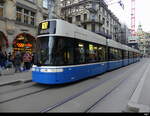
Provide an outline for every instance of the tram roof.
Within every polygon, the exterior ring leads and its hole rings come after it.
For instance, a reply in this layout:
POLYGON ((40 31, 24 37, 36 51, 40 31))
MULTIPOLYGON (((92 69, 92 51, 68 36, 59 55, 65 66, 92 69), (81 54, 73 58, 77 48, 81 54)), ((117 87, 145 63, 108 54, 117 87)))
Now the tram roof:
POLYGON ((59 19, 53 19, 49 20, 46 20, 41 22, 50 21, 55 21, 57 22, 56 27, 56 33, 54 34, 49 34, 52 36, 61 36, 65 37, 76 38, 82 40, 88 41, 101 44, 104 45, 106 45, 106 38, 102 36, 92 32, 84 29, 75 25, 76 24, 71 24, 63 20, 59 19))
POLYGON ((125 50, 137 52, 139 53, 139 51, 137 50, 122 44, 110 39, 107 39, 109 40, 107 41, 106 37, 99 35, 90 31, 84 29, 75 25, 76 24, 67 23, 69 22, 59 19, 53 19, 49 20, 45 20, 40 23, 47 21, 55 21, 57 22, 56 27, 56 33, 54 34, 50 34, 48 35, 55 36, 61 36, 65 37, 76 38, 82 40, 88 41, 101 44, 102 45, 107 45, 107 42, 108 42, 108 45, 110 47, 112 47, 125 50))
POLYGON ((108 39, 108 46, 111 47, 118 48, 119 49, 123 49, 123 48, 122 44, 110 39, 108 39))

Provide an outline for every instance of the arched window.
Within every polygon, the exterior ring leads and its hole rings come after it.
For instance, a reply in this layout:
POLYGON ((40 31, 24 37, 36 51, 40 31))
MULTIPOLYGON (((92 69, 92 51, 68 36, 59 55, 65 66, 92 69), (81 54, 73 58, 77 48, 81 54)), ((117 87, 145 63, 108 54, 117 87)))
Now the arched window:
POLYGON ((36 52, 34 51, 36 46, 35 45, 35 40, 36 42, 35 37, 34 37, 31 35, 26 33, 22 33, 18 35, 17 35, 14 41, 13 42, 13 47, 14 51, 19 51, 23 52, 28 51, 32 53, 32 52, 36 52))

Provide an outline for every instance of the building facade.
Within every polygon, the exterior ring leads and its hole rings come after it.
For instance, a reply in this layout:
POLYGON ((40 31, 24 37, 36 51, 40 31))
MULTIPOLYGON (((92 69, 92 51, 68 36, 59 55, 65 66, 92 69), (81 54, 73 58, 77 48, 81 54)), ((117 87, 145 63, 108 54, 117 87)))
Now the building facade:
POLYGON ((121 42, 121 25, 117 17, 108 9, 108 5, 103 1, 105 0, 61 0, 61 14, 64 20, 66 20, 71 23, 73 23, 88 30, 105 36, 116 41, 121 42))
MULTIPOLYGON (((0 48, 4 51, 8 52, 17 51, 27 51, 34 52, 35 44, 35 39, 37 35, 37 29, 39 22, 48 18, 48 1, 46 0, 1 0, 0 3, 0 48)), ((56 15, 58 14, 57 5, 56 6, 54 9, 56 15)), ((57 0, 55 0, 56 4, 57 4, 57 0)))
POLYGON ((121 24, 121 43, 127 45, 128 45, 128 37, 132 36, 131 35, 131 32, 129 28, 124 24, 121 24))
POLYGON ((137 32, 138 38, 138 44, 140 52, 144 55, 142 56, 150 56, 150 33, 144 32, 142 28, 142 25, 139 25, 138 28, 137 32))

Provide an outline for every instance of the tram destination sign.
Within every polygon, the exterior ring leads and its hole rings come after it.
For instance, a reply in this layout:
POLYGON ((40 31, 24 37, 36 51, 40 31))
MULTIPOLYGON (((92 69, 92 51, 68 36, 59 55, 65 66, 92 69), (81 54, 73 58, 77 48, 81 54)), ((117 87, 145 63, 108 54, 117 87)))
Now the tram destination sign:
POLYGON ((38 35, 51 34, 55 34, 56 30, 56 21, 47 21, 40 23, 38 29, 38 35))

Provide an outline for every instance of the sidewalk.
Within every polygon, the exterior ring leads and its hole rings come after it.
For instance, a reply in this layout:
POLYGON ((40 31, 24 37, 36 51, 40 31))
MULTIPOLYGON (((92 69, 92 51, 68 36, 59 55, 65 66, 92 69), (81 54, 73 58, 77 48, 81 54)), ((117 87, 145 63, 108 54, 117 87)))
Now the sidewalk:
POLYGON ((28 71, 17 73, 12 74, 8 75, 7 74, 5 75, 0 76, 0 86, 8 85, 13 83, 20 82, 26 82, 31 81, 32 75, 32 73, 30 69, 29 71, 28 71))
POLYGON ((149 93, 150 89, 150 59, 147 63, 147 67, 144 73, 143 72, 143 76, 142 76, 140 81, 130 100, 128 103, 128 110, 134 112, 150 112, 150 91, 149 93))

